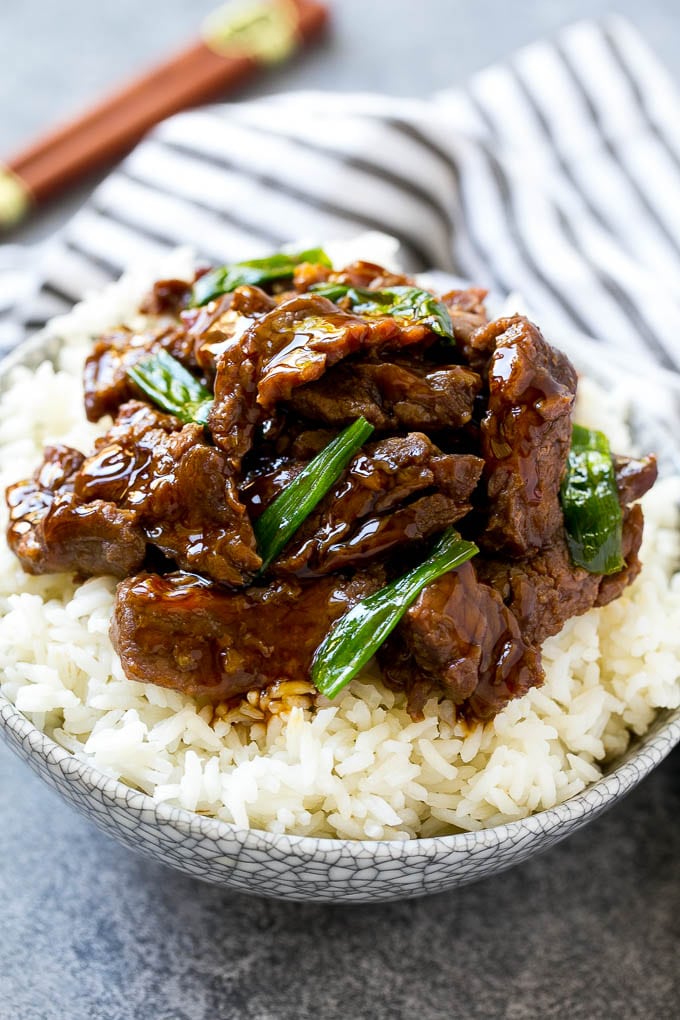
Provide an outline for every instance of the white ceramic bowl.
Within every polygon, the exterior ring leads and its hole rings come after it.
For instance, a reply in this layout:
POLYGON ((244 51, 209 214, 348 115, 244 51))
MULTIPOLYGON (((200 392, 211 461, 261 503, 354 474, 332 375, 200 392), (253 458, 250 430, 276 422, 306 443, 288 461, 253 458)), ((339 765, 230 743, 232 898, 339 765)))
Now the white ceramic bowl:
MULTIPOLYGON (((513 823, 476 832, 405 841, 357 841, 289 836, 237 828, 224 822, 154 802, 151 798, 111 779, 76 758, 38 729, 0 694, 0 729, 11 748, 80 812, 125 845, 198 878, 260 895, 298 900, 363 902, 411 897, 459 886, 505 869, 553 845, 608 809, 641 781, 680 741, 680 711, 661 713, 645 737, 633 742, 627 753, 602 779, 561 805, 513 823)), ((635 424, 645 447, 664 450, 666 463, 674 461, 674 442, 668 434, 668 420, 646 407, 635 424)), ((54 357, 56 342, 43 335, 34 338, 4 362, 0 371, 0 389, 10 367, 20 362, 34 367, 44 357, 54 357)), ((602 358, 598 349, 576 341, 562 344, 588 374, 602 378, 602 358)), ((625 370, 608 365, 607 379, 625 370)))
POLYGON ((642 741, 638 741, 605 777, 563 804, 519 821, 473 833, 403 841, 357 841, 276 835, 264 831, 238 829, 226 823, 152 801, 151 797, 134 791, 77 759, 36 728, 0 695, 0 728, 8 744, 50 785, 81 812, 123 844, 200 879, 256 894, 296 900, 368 902, 413 897, 452 888, 503 870, 539 852, 544 851, 604 812, 631 790, 680 742, 680 711, 660 717, 642 741))

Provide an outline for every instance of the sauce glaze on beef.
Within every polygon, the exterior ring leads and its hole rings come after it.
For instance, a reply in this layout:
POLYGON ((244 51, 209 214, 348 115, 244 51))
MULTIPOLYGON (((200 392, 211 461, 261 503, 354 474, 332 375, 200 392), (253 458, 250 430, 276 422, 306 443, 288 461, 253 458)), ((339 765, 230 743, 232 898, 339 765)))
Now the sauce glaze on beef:
POLYGON ((413 280, 363 261, 336 271, 322 265, 298 265, 289 289, 244 286, 198 309, 190 306, 191 286, 182 280, 159 281, 142 306, 149 327, 135 332, 123 326, 97 339, 84 369, 85 409, 90 420, 115 419, 88 455, 61 445, 49 447, 34 476, 9 487, 9 544, 29 573, 111 574, 119 578, 111 635, 128 677, 180 690, 206 703, 224 701, 287 679, 307 678, 316 649, 336 620, 364 598, 426 557, 434 537, 452 524, 481 547, 479 556, 424 588, 378 654, 385 681, 404 694, 415 718, 429 697, 448 698, 467 720, 486 720, 543 679, 539 646, 571 617, 613 600, 638 573, 643 520, 637 501, 656 480, 656 461, 615 458, 622 515, 625 568, 608 578, 588 573, 569 560, 559 496, 570 440, 577 376, 567 358, 548 344, 536 326, 520 315, 488 322, 481 289, 452 291, 441 298, 451 317, 453 340, 446 340, 418 321, 355 314, 342 297, 336 304, 309 289, 320 282, 372 289, 413 286, 413 280), (363 415, 376 432, 263 574, 252 523, 341 429, 363 415), (151 406, 125 373, 130 366, 163 348, 215 394, 207 426, 186 423, 151 406))

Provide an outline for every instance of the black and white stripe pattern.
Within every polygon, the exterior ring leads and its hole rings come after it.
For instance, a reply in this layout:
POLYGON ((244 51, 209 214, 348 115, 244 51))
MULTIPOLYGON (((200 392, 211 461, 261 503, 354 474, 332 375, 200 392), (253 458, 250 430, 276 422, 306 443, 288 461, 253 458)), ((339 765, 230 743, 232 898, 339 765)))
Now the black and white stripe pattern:
POLYGON ((508 63, 477 74, 466 89, 441 94, 431 101, 401 100, 370 95, 288 94, 261 101, 207 108, 178 116, 160 125, 104 183, 58 239, 43 253, 41 287, 14 307, 3 293, 3 260, 0 275, 0 342, 7 346, 133 262, 188 243, 208 262, 224 262, 263 254, 296 239, 346 238, 368 228, 390 233, 400 241, 404 264, 414 271, 436 266, 501 292, 519 291, 546 330, 594 337, 624 354, 645 354, 668 370, 680 368, 680 123, 676 92, 669 78, 628 23, 612 17, 603 23, 581 22, 564 31, 555 43, 541 42, 522 50, 508 63))

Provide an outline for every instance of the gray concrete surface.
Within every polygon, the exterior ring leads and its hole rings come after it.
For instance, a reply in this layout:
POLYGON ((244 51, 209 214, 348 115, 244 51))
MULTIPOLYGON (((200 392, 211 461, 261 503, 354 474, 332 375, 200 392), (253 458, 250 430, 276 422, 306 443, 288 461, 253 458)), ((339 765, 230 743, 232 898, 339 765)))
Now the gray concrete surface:
MULTIPOLYGON (((680 876, 680 754, 676 754, 619 807, 548 854, 482 884, 422 901, 350 908, 298 905, 258 900, 204 886, 147 861, 116 845, 67 807, 4 748, 0 746, 0 1020, 356 1020, 534 1018, 669 1020, 679 1012, 680 876)), ((613 9, 604 0, 530 0, 514 3, 501 0, 337 0, 334 36, 322 47, 255 86, 248 95, 275 88, 378 89, 400 95, 422 95, 456 82, 515 47, 577 18, 613 9)), ((0 6, 0 154, 7 155, 37 132, 184 40, 212 0, 23 1, 0 6)), ((674 0, 646 3, 619 0, 615 7, 634 21, 677 76, 680 10, 674 0)), ((42 237, 68 216, 88 192, 82 189, 15 234, 18 241, 42 237)))

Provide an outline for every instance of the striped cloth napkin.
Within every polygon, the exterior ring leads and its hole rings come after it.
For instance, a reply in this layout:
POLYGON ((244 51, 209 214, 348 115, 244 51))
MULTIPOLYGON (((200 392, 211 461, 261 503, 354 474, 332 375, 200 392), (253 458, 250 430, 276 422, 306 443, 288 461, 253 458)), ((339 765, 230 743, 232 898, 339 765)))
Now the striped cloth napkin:
POLYGON ((181 243, 193 246, 201 258, 217 264, 265 254, 292 240, 342 239, 369 227, 397 237, 406 269, 438 268, 502 293, 519 291, 548 335, 578 334, 595 338, 617 355, 644 355, 667 370, 680 368, 680 125, 678 97, 671 79, 629 23, 616 16, 601 22, 584 21, 567 28, 556 40, 532 44, 506 62, 475 75, 467 86, 422 101, 363 94, 292 93, 257 101, 209 107, 177 116, 161 124, 105 181, 65 229, 39 251, 0 248, 0 310, 5 302, 0 337, 6 351, 20 338, 141 259, 148 260, 181 243), (39 266, 39 278, 26 271, 27 264, 39 266))

